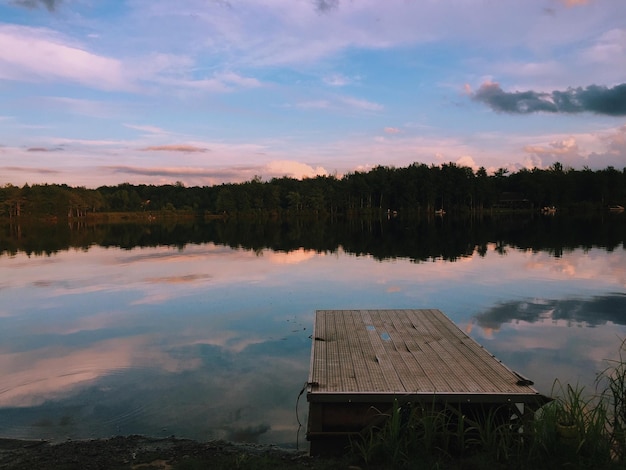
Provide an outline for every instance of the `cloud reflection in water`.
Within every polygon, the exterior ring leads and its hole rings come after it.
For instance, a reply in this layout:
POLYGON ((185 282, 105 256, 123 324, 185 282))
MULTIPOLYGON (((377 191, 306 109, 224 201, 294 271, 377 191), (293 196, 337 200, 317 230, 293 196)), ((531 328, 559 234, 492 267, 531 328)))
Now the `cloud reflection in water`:
MULTIPOLYGON (((386 261, 339 251, 330 256, 303 248, 287 252, 241 250, 208 243, 178 247, 146 247, 129 250, 95 247, 83 252, 60 252, 49 258, 28 258, 24 255, 0 258, 0 269, 12 274, 2 291, 3 301, 0 307, 0 374, 4 379, 0 395, 0 428, 5 436, 66 439, 137 433, 160 436, 175 435, 200 439, 223 438, 294 443, 297 424, 294 409, 296 397, 308 375, 311 327, 315 309, 354 308, 439 308, 508 365, 534 380, 545 391, 555 377, 593 375, 602 360, 611 355, 625 324, 624 269, 626 259, 625 251, 575 250, 557 257, 509 248, 503 257, 494 245, 454 263, 442 260, 420 263, 401 258, 386 261)), ((306 403, 301 403, 301 422, 306 418, 306 403)))
POLYGON ((483 328, 498 329, 505 323, 520 321, 531 323, 542 321, 563 321, 569 324, 582 324, 593 327, 606 324, 608 322, 620 325, 626 325, 626 294, 616 293, 611 295, 597 296, 586 299, 538 299, 534 301, 514 301, 497 304, 487 311, 475 316, 475 323, 483 328))

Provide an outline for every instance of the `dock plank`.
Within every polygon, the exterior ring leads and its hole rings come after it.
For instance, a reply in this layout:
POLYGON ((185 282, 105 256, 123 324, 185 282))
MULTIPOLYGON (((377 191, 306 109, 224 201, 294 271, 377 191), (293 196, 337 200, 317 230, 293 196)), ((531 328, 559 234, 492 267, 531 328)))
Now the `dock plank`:
POLYGON ((429 346, 432 350, 436 361, 440 362, 445 368, 445 373, 453 390, 460 393, 476 393, 485 391, 484 385, 490 386, 486 381, 482 381, 482 387, 480 383, 481 375, 479 370, 464 354, 454 354, 459 350, 453 345, 458 339, 460 331, 455 325, 454 330, 448 328, 449 324, 439 322, 433 317, 437 317, 436 312, 430 311, 421 318, 426 327, 433 335, 437 332, 441 333, 440 338, 429 342, 429 346))
POLYGON ((309 379, 311 395, 319 394, 376 395, 394 394, 415 395, 442 394, 464 396, 495 395, 537 396, 538 392, 528 385, 518 383, 518 376, 459 328, 438 309, 421 309, 379 310, 369 309, 365 310, 320 310, 316 312, 309 379))
POLYGON ((384 344, 381 334, 386 333, 378 315, 372 311, 361 311, 360 313, 363 320, 366 331, 375 356, 375 360, 372 366, 380 371, 384 379, 386 386, 387 392, 404 392, 404 388, 393 363, 384 344))
POLYGON ((369 340, 369 336, 364 326, 362 319, 357 312, 346 312, 346 325, 351 331, 352 335, 354 353, 357 357, 357 361, 355 361, 355 371, 357 374, 357 380, 360 386, 359 390, 370 390, 373 392, 381 392, 387 389, 384 377, 380 371, 371 365, 375 362, 375 353, 369 340))
POLYGON ((394 331, 394 341, 401 341, 398 345, 399 355, 404 364, 403 372, 410 376, 411 382, 408 391, 413 392, 422 391, 435 392, 438 388, 442 389, 446 388, 447 384, 444 379, 440 376, 440 372, 433 368, 425 357, 421 346, 417 343, 414 329, 407 317, 406 313, 402 311, 394 311, 389 315, 394 331))
POLYGON ((338 352, 342 360, 338 372, 339 376, 338 381, 341 385, 341 390, 345 392, 351 390, 359 389, 363 386, 357 379, 357 375, 362 376, 365 372, 361 367, 357 368, 355 364, 359 364, 359 359, 362 353, 358 348, 354 348, 351 339, 351 334, 346 324, 346 315, 336 312, 333 316, 334 323, 337 334, 337 342, 338 352))
MULTIPOLYGON (((463 358, 463 363, 467 371, 473 373, 480 380, 483 390, 493 393, 505 393, 513 391, 516 386, 517 377, 508 373, 510 371, 504 365, 472 339, 459 330, 458 336, 458 340, 450 345, 455 357, 463 358)), ((433 322, 439 327, 445 327, 450 330, 457 329, 456 325, 446 317, 438 316, 433 322)))

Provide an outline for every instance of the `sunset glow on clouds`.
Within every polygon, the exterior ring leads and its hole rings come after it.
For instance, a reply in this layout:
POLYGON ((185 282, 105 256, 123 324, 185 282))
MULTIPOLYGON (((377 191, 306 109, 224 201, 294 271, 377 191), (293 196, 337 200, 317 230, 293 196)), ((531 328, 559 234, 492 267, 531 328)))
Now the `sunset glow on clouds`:
POLYGON ((345 1, 210 1, 93 3, 70 0, 21 0, 0 2, 0 184, 65 183, 93 187, 104 184, 132 183, 205 185, 286 176, 298 178, 349 172, 381 165, 405 166, 415 162, 434 164, 453 162, 477 169, 547 167, 558 160, 565 166, 598 168, 626 166, 626 28, 626 3, 621 0, 539 0, 535 2, 500 1, 487 4, 478 1, 406 2, 345 1))

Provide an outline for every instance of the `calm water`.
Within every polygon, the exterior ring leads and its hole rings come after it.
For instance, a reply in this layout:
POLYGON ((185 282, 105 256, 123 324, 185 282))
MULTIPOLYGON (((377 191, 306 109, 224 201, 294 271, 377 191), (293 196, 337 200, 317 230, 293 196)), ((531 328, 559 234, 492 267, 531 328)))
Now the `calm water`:
POLYGON ((472 224, 467 230, 446 222, 430 222, 417 232, 409 222, 384 222, 353 226, 344 237, 328 228, 320 229, 325 242, 308 240, 315 227, 293 227, 248 229, 221 227, 193 227, 184 236, 177 226, 127 229, 120 233, 102 232, 103 228, 5 228, 0 253, 0 431, 2 437, 57 439, 88 438, 132 433, 205 439, 219 438, 293 445, 298 438, 298 420, 306 423, 307 402, 302 396, 296 413, 296 399, 308 376, 313 316, 316 309, 388 308, 438 308, 510 367, 535 381, 536 388, 548 395, 555 379, 584 385, 592 392, 595 374, 606 366, 606 360, 616 358, 622 339, 626 337, 626 256, 623 221, 580 223, 594 230, 575 236, 565 222, 538 221, 494 233, 472 224))

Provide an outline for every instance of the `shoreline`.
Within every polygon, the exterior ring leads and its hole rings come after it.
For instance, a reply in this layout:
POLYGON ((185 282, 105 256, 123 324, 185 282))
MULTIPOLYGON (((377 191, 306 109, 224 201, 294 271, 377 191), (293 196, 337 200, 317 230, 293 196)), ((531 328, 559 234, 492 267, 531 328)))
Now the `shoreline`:
POLYGON ((153 438, 137 435, 131 435, 99 439, 83 440, 72 440, 57 442, 0 438, 0 469, 26 470, 35 468, 58 469, 139 469, 164 470, 180 468, 247 468, 251 466, 255 468, 273 468, 288 469, 305 467, 312 469, 336 468, 342 464, 336 459, 310 457, 307 451, 283 448, 273 445, 265 445, 249 443, 237 443, 218 440, 203 442, 172 437, 164 438, 153 438))

